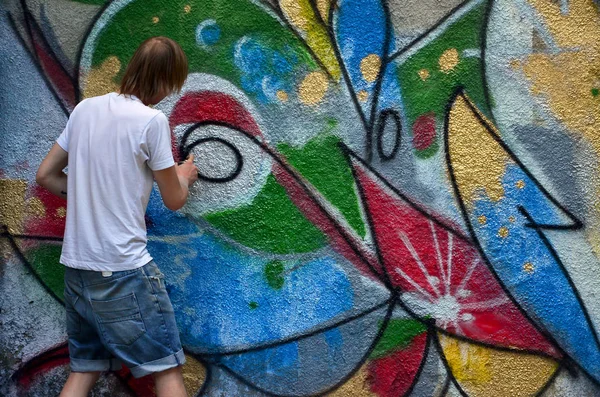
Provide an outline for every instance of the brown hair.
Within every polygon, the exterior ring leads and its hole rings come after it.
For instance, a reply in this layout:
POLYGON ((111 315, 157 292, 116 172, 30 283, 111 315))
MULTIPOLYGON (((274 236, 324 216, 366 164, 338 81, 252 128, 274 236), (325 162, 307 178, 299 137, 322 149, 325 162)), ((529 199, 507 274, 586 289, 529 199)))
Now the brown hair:
POLYGON ((180 90, 184 83, 188 73, 188 63, 186 55, 176 42, 166 37, 159 36, 147 39, 138 47, 129 63, 121 80, 120 90, 121 94, 137 96, 143 103, 147 104, 159 94, 167 95, 180 90))

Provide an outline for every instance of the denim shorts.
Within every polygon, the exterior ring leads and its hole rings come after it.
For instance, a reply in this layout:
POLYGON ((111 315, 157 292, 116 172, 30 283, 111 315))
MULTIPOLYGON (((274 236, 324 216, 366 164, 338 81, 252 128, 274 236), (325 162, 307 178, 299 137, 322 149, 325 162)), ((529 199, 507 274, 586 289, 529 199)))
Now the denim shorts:
POLYGON ((153 261, 139 268, 111 273, 76 269, 66 267, 64 296, 66 308, 68 340, 71 370, 75 372, 84 372, 118 370, 125 364, 136 378, 182 365, 185 361, 172 306, 164 284, 164 276, 153 261))

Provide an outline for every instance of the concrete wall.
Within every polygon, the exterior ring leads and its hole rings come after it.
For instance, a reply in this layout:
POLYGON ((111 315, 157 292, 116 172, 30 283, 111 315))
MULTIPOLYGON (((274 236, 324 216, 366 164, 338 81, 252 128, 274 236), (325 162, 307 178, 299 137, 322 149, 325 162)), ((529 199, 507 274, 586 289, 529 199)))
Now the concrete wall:
MULTIPOLYGON (((114 90, 136 46, 147 37, 164 34, 180 42, 190 60, 190 74, 182 92, 156 105, 170 118, 175 156, 194 152, 202 177, 182 211, 167 211, 154 191, 147 213, 149 249, 167 278, 186 354, 185 383, 191 396, 530 396, 599 396, 600 368, 600 271, 600 140, 597 129, 600 106, 600 14, 593 0, 390 1, 370 0, 262 0, 3 0, 0 9, 0 395, 57 395, 68 371, 62 288, 63 267, 58 264, 66 204, 35 185, 35 171, 79 100, 114 90)), ((134 380, 126 370, 104 375, 93 395, 153 396, 149 379, 134 380)))

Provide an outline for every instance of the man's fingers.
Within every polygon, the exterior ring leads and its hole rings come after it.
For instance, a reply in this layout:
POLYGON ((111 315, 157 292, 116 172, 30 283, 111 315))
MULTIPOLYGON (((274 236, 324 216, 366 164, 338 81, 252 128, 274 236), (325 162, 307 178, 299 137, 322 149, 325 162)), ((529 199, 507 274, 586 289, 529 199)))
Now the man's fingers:
POLYGON ((194 158, 194 157, 193 153, 190 153, 190 154, 186 160, 186 161, 193 162, 194 158))

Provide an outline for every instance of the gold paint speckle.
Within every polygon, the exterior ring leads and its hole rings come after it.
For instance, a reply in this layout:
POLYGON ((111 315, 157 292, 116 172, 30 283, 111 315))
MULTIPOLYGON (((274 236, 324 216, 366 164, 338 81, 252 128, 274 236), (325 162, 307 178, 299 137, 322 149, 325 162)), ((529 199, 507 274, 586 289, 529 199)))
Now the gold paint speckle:
POLYGON ((516 182, 516 187, 519 189, 523 189, 525 186, 525 182, 522 180, 520 180, 516 182))
POLYGON ((509 222, 514 223, 516 220, 517 219, 513 216, 509 216, 508 218, 509 222))
POLYGON ((183 366, 182 371, 183 378, 185 387, 188 395, 195 396, 202 387, 206 379, 206 369, 203 364, 194 358, 186 354, 186 362, 183 366))
POLYGON ((484 225, 486 224, 487 220, 486 216, 484 215, 482 215, 477 218, 479 223, 479 224, 484 225))
POLYGON ((448 73, 454 69, 458 65, 459 61, 459 53, 454 47, 443 52, 438 61, 440 70, 445 73, 448 73))
POLYGON ((288 101, 288 96, 287 92, 286 92, 282 90, 278 90, 276 93, 277 98, 281 101, 284 102, 288 101))
POLYGON ((422 81, 423 81, 427 80, 430 76, 430 72, 426 69, 422 69, 418 71, 418 74, 422 81))
POLYGON ((502 238, 506 238, 507 237, 509 233, 509 229, 508 228, 503 226, 498 231, 498 236, 502 238))
POLYGON ((504 197, 504 188, 502 182, 506 167, 510 160, 507 154, 494 138, 498 134, 494 127, 466 96, 461 95, 457 97, 450 110, 448 125, 448 147, 456 181, 467 206, 472 206, 475 200, 482 196, 486 196, 495 203, 504 197))
POLYGON ((521 61, 518 59, 513 59, 509 61, 509 63, 510 67, 514 70, 518 70, 521 66, 521 61))
POLYGON ((152 23, 156 24, 161 20, 156 16, 154 16, 152 19, 152 23))
POLYGON ((64 207, 59 207, 56 211, 56 215, 60 218, 64 218, 66 215, 66 208, 64 207))
POLYGON ((27 201, 27 211, 28 215, 40 218, 44 217, 46 214, 46 209, 44 205, 39 198, 35 197, 33 197, 28 200, 27 201))
POLYGON ((189 13, 191 11, 191 7, 189 4, 184 6, 184 11, 185 13, 189 13))
POLYGON ((535 395, 541 387, 545 385, 558 368, 558 364, 555 360, 522 351, 511 351, 496 349, 459 340, 449 336, 438 334, 443 353, 456 380, 468 396, 524 396, 535 395))
POLYGON ((374 82, 378 77, 381 66, 381 60, 379 56, 375 54, 370 54, 363 58, 360 63, 360 69, 363 77, 365 81, 370 82, 374 82))
POLYGON ((86 98, 103 95, 111 92, 115 92, 119 90, 119 86, 115 82, 115 78, 121 68, 121 63, 116 56, 110 56, 101 64, 99 68, 95 68, 90 71, 84 83, 84 97, 86 98))
POLYGON ((22 233, 23 222, 25 207, 25 195, 27 187, 27 182, 20 180, 4 179, 0 179, 0 224, 3 224, 7 226, 10 233, 18 234, 22 233))
POLYGON ((328 83, 327 76, 321 72, 313 72, 308 74, 300 84, 298 88, 299 99, 305 104, 310 105, 315 105, 321 102, 328 88, 328 83))
POLYGON ((523 270, 528 273, 533 273, 534 269, 534 265, 530 262, 526 262, 523 266, 523 270))
POLYGON ((357 93, 357 98, 362 102, 366 102, 368 98, 368 92, 364 90, 362 90, 357 93))

